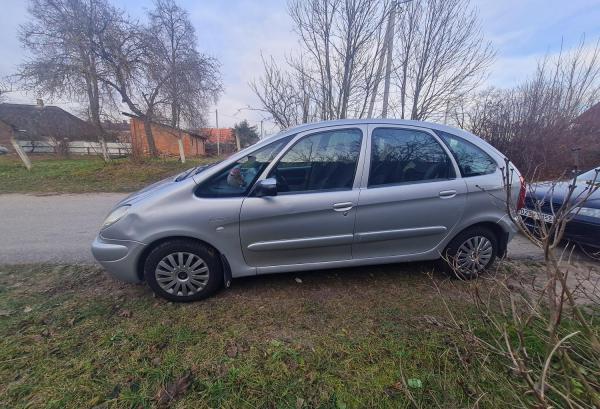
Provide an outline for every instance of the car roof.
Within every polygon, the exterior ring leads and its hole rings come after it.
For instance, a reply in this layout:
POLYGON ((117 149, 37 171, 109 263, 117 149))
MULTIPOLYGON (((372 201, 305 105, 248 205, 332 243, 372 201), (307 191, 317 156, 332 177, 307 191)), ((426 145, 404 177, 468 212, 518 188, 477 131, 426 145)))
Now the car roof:
POLYGON ((344 119, 323 121, 298 125, 284 130, 268 139, 273 140, 290 135, 326 127, 350 125, 387 125, 419 127, 434 130, 446 132, 463 138, 489 152, 490 151, 497 155, 501 161, 506 156, 494 147, 479 137, 469 132, 462 129, 442 124, 426 121, 399 119, 378 119, 372 118, 370 119, 344 119))
MULTIPOLYGON (((244 157, 250 152, 254 151, 277 140, 295 135, 308 131, 335 126, 354 125, 387 125, 419 127, 425 129, 443 131, 460 137, 485 150, 488 154, 492 154, 500 165, 505 161, 505 156, 490 144, 478 137, 468 132, 458 128, 431 122, 413 120, 391 119, 341 119, 303 124, 282 130, 278 133, 264 138, 255 144, 235 153, 221 162, 204 175, 208 177, 234 162, 244 157)), ((196 175, 194 179, 198 183, 196 175)))
POLYGON ((254 150, 266 145, 277 140, 304 132, 335 126, 354 125, 382 125, 409 126, 446 132, 460 137, 483 149, 487 152, 492 154, 499 163, 503 162, 506 156, 484 140, 462 129, 446 125, 431 122, 414 120, 394 119, 341 119, 335 120, 323 121, 303 124, 288 128, 262 139, 257 143, 234 154, 224 161, 228 163, 235 161, 245 156, 250 149, 254 150))

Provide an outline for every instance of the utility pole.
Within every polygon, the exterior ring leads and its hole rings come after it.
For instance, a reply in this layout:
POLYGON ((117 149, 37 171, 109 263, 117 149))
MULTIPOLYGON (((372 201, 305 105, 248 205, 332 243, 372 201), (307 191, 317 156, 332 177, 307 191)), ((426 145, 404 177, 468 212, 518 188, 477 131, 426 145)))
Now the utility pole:
POLYGON ((390 28, 391 19, 388 16, 388 21, 386 27, 386 29, 383 42, 376 72, 375 80, 370 101, 367 118, 372 118, 374 106, 380 81, 382 76, 383 66, 386 57, 387 51, 387 45, 390 28))
POLYGON ((386 69, 384 83, 384 93, 383 97, 382 118, 386 118, 387 116, 389 97, 390 80, 391 74, 391 68, 393 52, 393 47, 395 28, 395 21, 397 2, 398 1, 394 0, 391 5, 388 28, 386 35, 387 54, 386 69))
POLYGON ((261 119, 260 124, 260 139, 263 139, 264 135, 263 132, 263 123, 264 119, 261 119))
POLYGON ((218 120, 218 111, 219 110, 215 109, 216 126, 217 136, 217 153, 219 157, 220 155, 220 130, 218 120))

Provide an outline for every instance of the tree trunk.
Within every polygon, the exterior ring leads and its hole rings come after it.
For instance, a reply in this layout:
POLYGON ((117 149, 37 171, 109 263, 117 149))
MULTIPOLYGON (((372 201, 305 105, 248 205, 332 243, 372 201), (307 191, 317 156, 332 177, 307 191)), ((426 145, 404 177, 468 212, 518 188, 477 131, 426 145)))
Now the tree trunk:
POLYGON ((89 75, 86 76, 89 111, 89 116, 93 126, 95 127, 98 133, 98 137, 102 150, 103 158, 105 162, 110 162, 110 157, 106 148, 106 134, 102 126, 100 115, 100 93, 98 83, 98 78, 96 68, 96 62, 94 57, 92 56, 88 62, 90 67, 88 69, 89 75))
POLYGON ((149 150, 149 155, 152 157, 158 157, 158 153, 157 151, 155 142, 152 131, 152 125, 151 121, 148 116, 144 116, 144 128, 147 141, 149 150))
POLYGON ((185 153, 182 139, 179 136, 178 141, 178 142, 180 157, 181 163, 185 163, 186 161, 185 153))
POLYGON ((179 132, 178 139, 178 144, 180 157, 181 163, 185 163, 186 161, 185 153, 182 139, 181 130, 182 129, 178 129, 178 134, 179 132))

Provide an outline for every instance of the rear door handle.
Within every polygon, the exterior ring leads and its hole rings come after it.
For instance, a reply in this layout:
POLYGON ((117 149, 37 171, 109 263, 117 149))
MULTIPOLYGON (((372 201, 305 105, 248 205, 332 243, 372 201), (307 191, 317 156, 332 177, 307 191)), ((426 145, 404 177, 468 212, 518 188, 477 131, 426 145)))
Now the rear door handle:
POLYGON ((443 199, 451 198, 455 197, 457 193, 456 190, 445 190, 447 191, 443 191, 439 192, 439 197, 443 199))
POLYGON ((345 212, 351 210, 353 207, 353 202, 340 202, 342 203, 337 203, 333 204, 333 210, 339 212, 345 212))

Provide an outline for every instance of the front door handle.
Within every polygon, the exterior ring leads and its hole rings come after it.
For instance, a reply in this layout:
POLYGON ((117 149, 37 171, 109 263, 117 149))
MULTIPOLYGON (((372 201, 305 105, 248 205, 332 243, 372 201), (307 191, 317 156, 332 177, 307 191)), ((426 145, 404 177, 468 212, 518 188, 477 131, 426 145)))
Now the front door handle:
POLYGON ((345 212, 351 210, 353 207, 353 202, 340 202, 342 203, 337 203, 333 204, 333 210, 339 212, 345 212))
POLYGON ((455 197, 457 193, 456 190, 445 190, 447 191, 443 191, 439 192, 439 197, 443 199, 451 198, 455 197))

